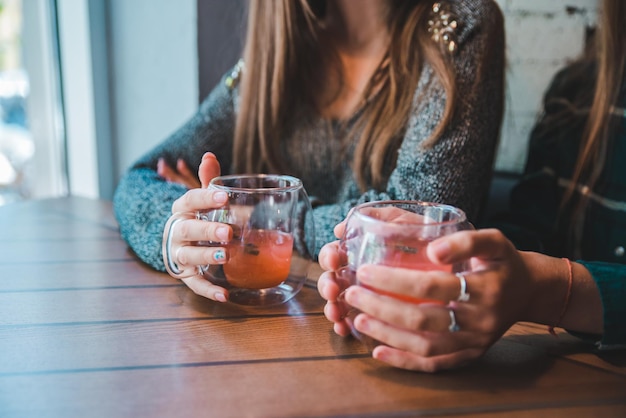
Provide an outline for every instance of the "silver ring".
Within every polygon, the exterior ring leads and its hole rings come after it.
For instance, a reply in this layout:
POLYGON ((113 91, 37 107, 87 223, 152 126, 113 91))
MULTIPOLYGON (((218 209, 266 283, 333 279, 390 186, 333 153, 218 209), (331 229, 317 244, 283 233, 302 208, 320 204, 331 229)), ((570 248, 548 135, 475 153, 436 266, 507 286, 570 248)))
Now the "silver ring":
POLYGON ((451 333, 457 332, 461 329, 457 323, 455 315, 454 310, 450 308, 448 311, 449 312, 450 320, 450 324, 448 328, 451 333))
POLYGON ((460 292, 457 301, 461 302, 465 302, 469 301, 470 297, 470 295, 467 291, 467 283, 465 278, 463 274, 459 273, 455 273, 456 277, 459 279, 460 285, 460 292))
MULTIPOLYGON (((179 267, 177 263, 172 260, 171 253, 171 249, 172 233, 171 233, 176 223, 183 219, 178 218, 172 221, 169 226, 166 240, 165 244, 166 268, 170 274, 175 275, 180 275, 183 271, 179 267)), ((176 251, 180 250, 180 248, 176 251)))

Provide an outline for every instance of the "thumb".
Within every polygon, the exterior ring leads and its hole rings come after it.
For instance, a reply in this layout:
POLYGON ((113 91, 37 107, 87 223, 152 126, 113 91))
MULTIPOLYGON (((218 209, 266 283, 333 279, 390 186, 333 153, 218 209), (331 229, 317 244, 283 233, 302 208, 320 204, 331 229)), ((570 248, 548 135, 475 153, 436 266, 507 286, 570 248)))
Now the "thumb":
POLYGON ((216 156, 212 152, 208 152, 203 155, 202 160, 199 167, 198 174, 199 178, 201 182, 202 188, 208 187, 210 181, 215 177, 220 176, 221 168, 216 156))
POLYGON ((483 260, 494 261, 505 259, 516 249, 513 245, 499 230, 493 229, 481 229, 483 230, 457 232, 437 239, 429 244, 427 248, 427 254, 430 260, 442 264, 450 264, 463 261, 475 257, 483 260))

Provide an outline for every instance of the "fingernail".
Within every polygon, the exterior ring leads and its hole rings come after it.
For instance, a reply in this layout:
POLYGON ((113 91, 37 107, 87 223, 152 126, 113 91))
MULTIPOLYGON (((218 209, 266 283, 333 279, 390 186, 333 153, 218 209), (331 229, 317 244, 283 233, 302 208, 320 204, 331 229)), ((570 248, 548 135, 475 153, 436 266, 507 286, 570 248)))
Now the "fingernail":
POLYGON ((349 287, 344 293, 345 300, 351 305, 354 305, 358 304, 358 298, 359 300, 358 294, 358 290, 353 287, 349 287))
POLYGON ((213 200, 218 203, 225 203, 228 199, 228 195, 227 193, 222 191, 218 191, 213 194, 213 200))
POLYGON ((380 361, 387 361, 388 356, 386 354, 384 350, 378 350, 375 348, 372 353, 372 357, 380 361))
POLYGON ((216 300, 220 302, 225 302, 227 301, 226 297, 223 293, 219 292, 217 292, 214 294, 215 300, 216 300))
POLYGON ((356 320, 355 318, 355 326, 359 332, 360 331, 366 334, 368 330, 369 332, 369 324, 367 320, 366 320, 361 314, 359 318, 358 316, 356 320))
POLYGON ((202 160, 203 160, 210 157, 214 157, 214 154, 211 152, 207 152, 203 154, 202 160))
POLYGON ((219 262, 221 262, 225 260, 226 258, 225 251, 221 249, 217 250, 216 250, 213 255, 214 261, 219 262))
POLYGON ((358 280, 367 283, 369 283, 371 278, 371 272, 370 272, 368 267, 364 266, 365 267, 360 267, 357 271, 357 276, 358 280))
POLYGON ((217 237, 222 241, 228 241, 229 237, 229 228, 224 226, 221 226, 217 228, 215 232, 217 237))
POLYGON ((441 261, 446 261, 451 254, 451 246, 447 240, 436 240, 429 244, 431 255, 434 251, 434 255, 441 261))

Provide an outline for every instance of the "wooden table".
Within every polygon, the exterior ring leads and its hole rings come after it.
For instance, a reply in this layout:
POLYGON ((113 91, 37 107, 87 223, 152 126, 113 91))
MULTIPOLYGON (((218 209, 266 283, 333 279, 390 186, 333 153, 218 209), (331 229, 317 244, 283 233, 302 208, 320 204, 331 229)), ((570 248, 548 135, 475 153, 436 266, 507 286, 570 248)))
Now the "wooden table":
POLYGON ((0 207, 0 417, 170 417, 329 416, 333 417, 402 416, 617 417, 626 417, 626 353, 600 353, 563 332, 558 339, 547 334, 544 327, 518 323, 481 361, 463 369, 431 375, 394 369, 370 358, 358 342, 336 336, 323 314, 323 300, 318 296, 313 279, 289 304, 269 309, 246 309, 200 299, 179 282, 140 264, 120 238, 109 202, 75 198, 22 202, 0 207))

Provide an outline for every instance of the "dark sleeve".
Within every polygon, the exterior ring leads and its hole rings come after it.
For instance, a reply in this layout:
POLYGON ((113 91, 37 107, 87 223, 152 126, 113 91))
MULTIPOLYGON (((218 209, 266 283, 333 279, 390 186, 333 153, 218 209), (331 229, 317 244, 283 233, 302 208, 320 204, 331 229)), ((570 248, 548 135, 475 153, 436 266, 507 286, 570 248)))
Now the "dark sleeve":
POLYGON ((578 146, 585 122, 585 117, 571 113, 572 103, 586 99, 580 96, 593 92, 592 79, 592 64, 580 61, 570 65, 557 73, 552 80, 543 98, 542 112, 530 134, 527 160, 524 172, 519 182, 512 188, 507 211, 495 215, 481 226, 499 228, 519 249, 543 252, 556 250, 553 240, 555 235, 564 187, 559 185, 559 178, 570 178, 577 159, 578 146))
MULTIPOLYGON (((588 269, 592 276, 599 290, 602 301, 603 309, 603 320, 604 326, 603 333, 596 345, 601 349, 622 349, 626 348, 626 265, 612 263, 598 262, 577 261, 588 269)), ((585 336, 586 340, 593 336, 585 336)))
POLYGON ((121 179, 114 194, 113 205, 122 236, 139 258, 157 270, 165 271, 161 253, 161 244, 164 225, 171 214, 171 208, 174 201, 187 191, 183 185, 166 182, 156 173, 157 160, 163 156, 170 166, 175 166, 177 159, 183 158, 192 172, 197 173, 202 156, 207 151, 215 152, 224 174, 230 171, 232 156, 232 143, 234 128, 234 110, 235 90, 229 89, 222 80, 200 106, 198 111, 191 119, 164 141, 139 159, 121 179))

